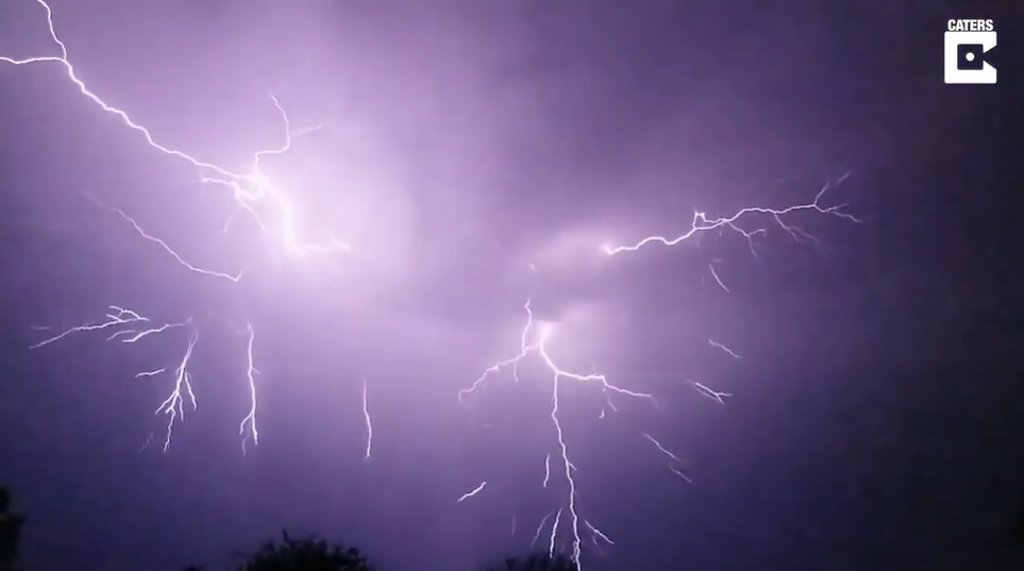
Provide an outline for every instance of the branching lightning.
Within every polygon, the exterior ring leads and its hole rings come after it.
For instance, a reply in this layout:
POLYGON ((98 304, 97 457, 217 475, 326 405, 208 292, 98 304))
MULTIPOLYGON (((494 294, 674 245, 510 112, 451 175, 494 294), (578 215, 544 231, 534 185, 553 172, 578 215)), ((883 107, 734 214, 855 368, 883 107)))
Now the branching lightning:
MULTIPOLYGON (((237 211, 251 215, 264 234, 274 239, 288 253, 301 255, 309 253, 330 253, 350 250, 348 244, 334 237, 322 242, 305 241, 300 234, 295 205, 289 195, 275 184, 262 167, 264 157, 283 154, 290 150, 294 137, 316 130, 320 126, 293 131, 287 114, 275 95, 270 97, 284 124, 284 140, 278 147, 254 152, 251 166, 246 171, 238 171, 200 159, 189 153, 159 142, 149 129, 132 117, 127 111, 108 102, 95 92, 81 79, 75 66, 70 60, 67 47, 57 33, 51 8, 45 0, 33 0, 45 10, 50 38, 59 50, 59 55, 38 56, 19 58, 0 56, 0 62, 18 66, 51 63, 63 68, 66 76, 80 93, 105 112, 115 116, 125 126, 141 135, 149 147, 163 154, 182 161, 198 169, 201 182, 228 189, 235 200, 237 211)), ((181 265, 190 271, 236 281, 241 278, 241 272, 233 274, 202 269, 188 262, 164 241, 145 232, 134 219, 118 209, 111 209, 129 223, 140 236, 159 245, 181 265)))
MULTIPOLYGON (((518 364, 534 353, 551 374, 551 407, 549 416, 554 430, 555 444, 561 463, 561 472, 568 486, 568 491, 565 505, 558 511, 551 531, 550 550, 553 554, 559 524, 563 509, 567 512, 572 533, 571 548, 571 559, 581 569, 581 519, 578 508, 579 494, 576 481, 573 473, 576 469, 572 459, 559 414, 560 408, 560 387, 563 379, 599 386, 611 406, 611 395, 616 394, 637 398, 654 399, 651 394, 632 390, 610 383, 605 375, 596 373, 585 374, 568 371, 559 367, 549 353, 548 343, 554 331, 554 325, 550 323, 535 323, 530 300, 523 305, 527 318, 521 337, 520 349, 517 355, 500 361, 488 368, 467 388, 458 392, 460 403, 483 386, 489 377, 506 368, 511 368, 513 377, 518 382, 518 364)), ((542 486, 546 488, 551 478, 550 453, 545 458, 545 468, 542 486)))
MULTIPOLYGON (((104 330, 113 331, 105 337, 108 342, 113 341, 125 344, 134 344, 150 337, 155 337, 175 329, 192 326, 192 318, 179 322, 171 322, 156 324, 149 318, 131 309, 113 305, 108 308, 103 320, 67 328, 57 334, 31 345, 30 349, 38 349, 71 335, 79 333, 91 333, 104 330)), ((173 372, 174 379, 172 391, 156 410, 157 414, 163 413, 168 416, 164 452, 169 448, 175 423, 184 416, 186 398, 194 411, 197 407, 197 401, 192 388, 192 376, 188 366, 195 346, 199 338, 199 330, 193 330, 182 358, 173 372)), ((134 378, 157 377, 167 372, 167 366, 135 373, 134 378)))
MULTIPOLYGON (((568 500, 556 514, 549 542, 549 555, 553 555, 563 509, 568 516, 572 532, 571 558, 577 569, 581 569, 581 541, 577 483, 573 474, 575 469, 559 415, 561 380, 595 383, 602 388, 609 408, 614 412, 616 408, 611 396, 615 394, 651 399, 651 394, 629 390, 609 383, 605 376, 597 373, 583 374, 566 371, 557 366, 548 350, 547 342, 553 331, 553 325, 545 323, 535 327, 529 299, 525 305, 527 322, 522 332, 519 353, 489 366, 468 388, 459 391, 458 396, 460 402, 484 385, 491 376, 511 367, 512 378, 519 383, 519 364, 531 354, 536 354, 552 375, 551 418, 563 473, 568 486, 568 500)), ((844 205, 823 206, 822 201, 831 184, 825 184, 811 202, 779 209, 756 206, 743 208, 728 217, 709 218, 705 212, 695 211, 689 230, 671 238, 654 235, 646 237, 631 245, 603 246, 603 250, 608 256, 635 251, 654 242, 672 247, 705 231, 730 229, 745 238, 751 254, 757 256, 753 239, 768 232, 767 227, 751 229, 739 225, 741 220, 758 214, 767 216, 798 242, 820 243, 818 239, 799 227, 786 221, 789 216, 801 212, 813 212, 837 217, 852 222, 862 222, 858 218, 844 211, 844 205)), ((682 460, 647 432, 642 434, 662 454, 669 459, 668 470, 688 483, 694 482, 684 469, 682 460)), ((721 405, 732 393, 714 390, 699 381, 689 381, 699 394, 721 405)), ((596 548, 602 543, 613 546, 613 541, 588 520, 581 520, 591 534, 591 541, 596 548)), ((740 354, 718 341, 708 339, 709 345, 737 360, 743 359, 740 354)), ((726 293, 730 291, 719 275, 713 262, 707 267, 716 284, 726 293)), ((542 487, 547 488, 551 476, 550 454, 546 457, 542 487)), ((541 521, 534 538, 535 543, 550 515, 541 521)), ((846 173, 834 183, 840 184, 852 173, 846 173)), ((606 410, 602 409, 598 418, 605 418, 606 410)))
MULTIPOLYGON (((822 201, 827 191, 845 181, 853 172, 849 171, 841 176, 833 183, 829 182, 822 186, 812 202, 790 206, 780 209, 756 206, 742 208, 730 216, 710 219, 705 212, 695 211, 689 229, 673 238, 652 234, 630 245, 605 245, 601 247, 607 255, 634 252, 646 246, 658 243, 667 246, 674 246, 692 238, 700 233, 715 230, 729 229, 744 237, 747 241, 750 252, 756 256, 754 245, 754 237, 767 234, 767 228, 745 229, 738 225, 740 220, 756 214, 767 215, 780 228, 789 234, 795 241, 803 243, 820 243, 819 239, 813 236, 798 226, 787 224, 784 217, 801 212, 814 212, 820 214, 835 216, 851 222, 859 223, 863 220, 844 211, 846 204, 823 206, 822 201)), ((718 277, 713 265, 708 265, 718 284, 725 290, 729 291, 718 277)))
POLYGON ((469 387, 458 392, 459 401, 462 402, 484 384, 489 377, 510 366, 515 372, 519 363, 532 354, 537 354, 556 379, 562 377, 581 382, 598 384, 604 391, 640 398, 653 398, 651 394, 629 390, 610 383, 604 375, 598 374, 581 374, 560 369, 550 357, 546 344, 555 329, 552 323, 540 323, 536 339, 532 344, 527 344, 535 325, 529 299, 524 306, 527 316, 527 322, 523 330, 520 352, 515 356, 498 362, 485 370, 469 387))
POLYGON ((155 414, 163 413, 168 416, 168 421, 163 449, 165 453, 170 445, 174 426, 176 419, 184 419, 184 398, 187 394, 193 410, 197 410, 198 404, 192 386, 192 376, 188 368, 189 362, 192 356, 193 350, 199 338, 198 330, 190 338, 182 360, 174 372, 174 386, 172 391, 165 401, 156 409, 155 414), (182 394, 183 389, 186 395, 182 394))
MULTIPOLYGON (((228 191, 236 206, 227 218, 223 230, 227 232, 239 214, 249 215, 268 242, 288 255, 327 254, 350 251, 349 245, 333 236, 321 241, 309 241, 301 233, 297 209, 291 197, 263 168, 264 159, 291 151, 294 138, 321 128, 321 125, 303 129, 293 129, 288 115, 276 96, 270 95, 271 101, 283 124, 283 140, 277 147, 254 152, 250 165, 242 171, 201 159, 190 153, 162 142, 141 122, 124 109, 106 100, 84 81, 70 58, 67 46, 57 33, 52 9, 46 0, 33 0, 44 11, 50 39, 58 54, 23 57, 0 56, 0 62, 15 66, 52 65, 59 67, 77 92, 139 136, 149 148, 196 169, 200 183, 228 191)), ((112 305, 104 320, 72 327, 30 346, 35 350, 74 334, 115 329, 108 339, 130 344, 171 329, 191 325, 191 318, 183 322, 150 326, 149 319, 127 309, 112 305)), ((142 239, 155 245, 179 266, 192 273, 238 283, 243 277, 248 267, 232 272, 206 268, 190 261, 164 239, 149 232, 133 217, 122 209, 106 205, 92 196, 88 196, 96 205, 120 218, 142 239)), ((174 390, 156 411, 168 415, 167 431, 163 450, 168 450, 176 421, 183 418, 186 401, 196 410, 197 403, 188 366, 199 332, 194 330, 182 361, 174 371, 174 390)), ((256 376, 258 372, 253 363, 254 330, 250 324, 246 326, 248 367, 246 371, 251 405, 239 428, 244 454, 248 443, 258 444, 256 376)), ((136 378, 157 377, 168 370, 164 367, 137 373, 136 378)))
MULTIPOLYGON (((30 349, 36 349, 60 340, 69 335, 75 333, 88 332, 137 323, 148 322, 148 319, 143 317, 131 310, 112 305, 109 307, 110 311, 105 315, 106 320, 95 323, 75 326, 65 330, 54 336, 45 339, 37 343, 30 345, 30 349)), ((108 338, 108 340, 113 339, 113 336, 108 338)))
POLYGON ((733 396, 732 393, 717 391, 710 388, 698 381, 690 381, 691 384, 697 389, 698 393, 720 404, 724 405, 725 403, 724 399, 733 396))
POLYGON ((152 328, 139 331, 128 329, 116 332, 109 337, 108 340, 120 339, 120 342, 128 344, 135 343, 148 336, 158 334, 171 329, 188 326, 192 323, 190 318, 182 322, 172 323, 166 323, 152 328), (118 338, 125 337, 122 339, 118 338))

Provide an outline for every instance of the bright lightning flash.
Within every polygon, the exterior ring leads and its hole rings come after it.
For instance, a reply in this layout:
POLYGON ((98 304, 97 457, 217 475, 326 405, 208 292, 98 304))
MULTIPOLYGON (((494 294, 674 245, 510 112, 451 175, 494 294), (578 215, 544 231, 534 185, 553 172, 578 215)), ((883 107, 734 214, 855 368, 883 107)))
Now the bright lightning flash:
MULTIPOLYGON (((255 152, 249 169, 240 171, 206 161, 186 152, 159 142, 148 129, 123 109, 107 102, 82 80, 70 59, 67 47, 57 34, 51 9, 45 0, 35 0, 45 11, 50 38, 59 51, 59 55, 39 56, 20 58, 0 56, 0 61, 17 66, 50 63, 62 67, 68 79, 80 93, 106 112, 116 117, 126 127, 140 134, 148 146, 159 152, 184 162, 198 170, 200 179, 204 183, 223 188, 230 192, 236 204, 236 211, 250 215, 267 238, 271 239, 288 254, 299 255, 348 251, 349 245, 334 237, 322 242, 309 242, 302 237, 294 203, 287 192, 275 184, 262 167, 264 157, 284 154, 291 149, 293 137, 317 130, 320 126, 293 131, 288 115, 275 96, 270 97, 283 122, 284 139, 278 147, 255 152)), ((112 209, 130 224, 136 233, 145 239, 156 243, 178 263, 188 270, 237 282, 242 276, 242 270, 234 273, 204 270, 188 262, 164 241, 146 233, 135 220, 119 210, 112 209)))
MULTIPOLYGON (((274 182, 263 168, 264 159, 286 153, 292 148, 293 138, 321 128, 293 129, 287 114, 275 95, 270 98, 283 123, 283 140, 277 147, 255 152, 250 165, 244 170, 238 170, 203 160, 187 152, 159 141, 149 129, 123 109, 107 101, 82 80, 76 67, 70 59, 67 46, 57 33, 51 8, 45 0, 34 0, 45 12, 48 34, 58 54, 27 57, 0 56, 0 62, 16 66, 53 65, 59 68, 80 94, 139 136, 149 148, 194 168, 203 184, 226 190, 232 198, 235 206, 223 227, 226 232, 239 214, 250 216, 270 244, 287 255, 328 254, 349 251, 349 245, 333 236, 324 241, 313 242, 305 239, 293 200, 285 190, 274 182)), ((40 348, 73 334, 109 330, 115 331, 108 339, 132 344, 172 328, 191 326, 191 319, 178 323, 168 323, 151 327, 150 320, 128 309, 112 306, 105 320, 73 327, 34 344, 30 348, 40 348)), ((156 411, 169 417, 164 447, 165 452, 169 446, 175 422, 183 417, 186 398, 194 410, 198 407, 187 366, 200 333, 194 329, 183 358, 174 370, 174 390, 156 411)), ((120 209, 107 206, 92 198, 96 204, 125 221, 139 237, 154 244, 180 266, 192 273, 237 283, 243 278, 246 267, 233 271, 212 270, 190 262, 166 241, 146 231, 136 219, 120 209)), ((257 398, 255 376, 259 374, 253 363, 254 332, 251 325, 247 325, 247 378, 251 405, 239 428, 244 454, 248 443, 258 444, 256 413, 257 398)), ((169 370, 165 367, 137 373, 136 377, 155 377, 169 370)))

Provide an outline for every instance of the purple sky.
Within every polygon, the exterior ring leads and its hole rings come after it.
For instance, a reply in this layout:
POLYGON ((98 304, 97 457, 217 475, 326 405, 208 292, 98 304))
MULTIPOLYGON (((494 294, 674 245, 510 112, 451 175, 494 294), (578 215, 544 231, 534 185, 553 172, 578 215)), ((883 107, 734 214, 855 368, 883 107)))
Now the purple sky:
MULTIPOLYGON (((613 415, 594 386, 562 382, 562 422, 576 466, 580 513, 616 541, 600 552, 584 547, 584 566, 592 570, 982 568, 1006 552, 1015 503, 1023 500, 1020 435, 1020 320, 1001 296, 1020 291, 1003 234, 1020 225, 999 200, 1022 179, 1009 167, 1022 142, 1008 105, 1021 91, 1007 55, 996 87, 942 84, 942 35, 947 17, 993 17, 1004 43, 1023 36, 1021 11, 952 2, 905 2, 901 8, 803 6, 769 12, 758 3, 581 2, 55 2, 54 21, 84 82, 167 143, 211 162, 244 170, 254 152, 280 144, 282 124, 269 95, 276 94, 295 128, 325 125, 264 166, 295 202, 298 231, 311 240, 337 233, 354 248, 344 256, 279 257, 250 220, 223 234, 233 203, 222 189, 197 184, 198 170, 161 153, 77 92, 57 64, 0 65, 0 251, 3 369, 0 391, 0 479, 31 519, 24 545, 26 568, 172 570, 194 561, 217 568, 283 527, 359 544, 385 569, 467 570, 526 549, 541 518, 566 504, 564 476, 542 489, 545 454, 558 455, 550 418, 550 376, 536 359, 523 364, 518 385, 506 371, 461 405, 455 395, 490 365, 517 352, 527 296, 539 319, 560 323, 549 349, 566 369, 606 372, 613 383, 656 395, 655 403, 618 397, 613 415), (192 317, 201 337, 190 367, 200 408, 177 425, 169 452, 159 452, 166 421, 151 414, 168 393, 171 378, 134 379, 135 372, 180 361, 187 333, 126 347, 84 334, 29 352, 39 325, 66 327, 97 319, 109 304, 125 305, 162 322, 192 317), (736 233, 709 232, 684 244, 607 257, 599 246, 687 230, 695 208, 719 217, 752 205, 779 208, 812 200, 823 183, 854 173, 824 197, 865 219, 863 224, 806 212, 792 218, 824 243, 802 246, 762 217, 750 224, 770 228, 753 257, 736 233), (199 265, 250 272, 237 284, 191 273, 84 196, 124 210, 199 265), (243 458, 237 425, 249 409, 244 337, 234 329, 248 320, 254 329, 261 442, 243 458), (676 477, 644 432, 684 458, 693 486, 676 477), (373 425, 373 454, 367 462, 361 396, 365 379, 373 425), (735 395, 723 407, 701 396, 687 378, 735 395), (708 345, 710 337, 743 355, 738 361, 708 345), (480 494, 459 504, 456 499, 487 480, 480 494), (711 262, 730 291, 714 284, 711 262)), ((40 6, 28 0, 0 4, 0 54, 16 58, 55 54, 40 6)))

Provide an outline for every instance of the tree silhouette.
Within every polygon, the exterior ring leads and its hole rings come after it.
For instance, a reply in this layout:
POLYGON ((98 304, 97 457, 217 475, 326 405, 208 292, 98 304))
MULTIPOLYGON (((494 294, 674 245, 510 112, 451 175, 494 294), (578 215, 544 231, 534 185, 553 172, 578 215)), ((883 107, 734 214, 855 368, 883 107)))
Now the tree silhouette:
POLYGON ((313 536, 299 540, 290 538, 286 532, 282 532, 282 542, 267 541, 258 551, 246 556, 248 560, 237 571, 373 571, 371 567, 358 549, 345 547, 340 545, 329 545, 326 541, 318 540, 313 536))
POLYGON ((0 487, 0 571, 12 571, 18 568, 17 564, 18 556, 18 546, 22 528, 26 519, 23 515, 10 512, 10 493, 6 488, 0 487))
POLYGON ((546 554, 533 554, 525 557, 511 558, 506 558, 502 565, 489 567, 486 571, 575 571, 577 567, 569 558, 562 555, 558 555, 550 556, 546 554))

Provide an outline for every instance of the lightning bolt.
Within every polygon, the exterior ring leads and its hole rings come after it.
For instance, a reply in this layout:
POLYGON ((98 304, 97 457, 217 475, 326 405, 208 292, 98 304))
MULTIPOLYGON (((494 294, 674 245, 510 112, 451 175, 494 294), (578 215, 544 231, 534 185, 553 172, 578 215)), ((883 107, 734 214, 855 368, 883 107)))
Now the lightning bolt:
POLYGON ((742 356, 723 344, 712 339, 708 339, 709 345, 715 348, 723 351, 733 358, 738 360, 742 359, 742 356))
MULTIPOLYGON (((148 318, 143 317, 132 310, 113 305, 109 307, 110 311, 105 316, 105 320, 100 322, 75 326, 65 330, 58 334, 43 340, 30 346, 29 349, 37 349, 62 339, 74 333, 91 332, 125 325, 129 325, 137 323, 148 322, 148 318)), ((113 336, 108 338, 108 340, 113 339, 113 336)))
POLYGON ((674 474, 682 479, 688 483, 692 484, 694 480, 679 468, 675 466, 670 465, 669 470, 674 474))
POLYGON ((545 525, 548 520, 553 514, 553 512, 548 512, 542 519, 536 530, 535 534, 531 543, 530 546, 532 549, 536 543, 539 539, 545 525))
POLYGON ((182 322, 164 324, 151 328, 139 331, 129 329, 116 332, 107 339, 112 340, 117 338, 126 337, 119 342, 127 344, 135 343, 148 336, 158 334, 174 328, 183 327, 190 325, 192 320, 190 318, 182 322))
MULTIPOLYGON (((549 552, 548 557, 553 559, 556 545, 557 528, 558 530, 563 510, 560 508, 557 512, 552 525, 549 541, 549 552)), ((578 568, 580 566, 578 559, 575 562, 578 568)), ((578 544, 578 537, 575 543, 578 544)))
POLYGON ((479 494, 487 485, 487 481, 482 481, 477 487, 459 497, 456 503, 460 503, 479 494))
POLYGON ((163 240, 145 231, 135 219, 119 208, 109 207, 103 204, 94 197, 89 198, 98 206, 115 214, 128 223, 132 228, 142 239, 155 244, 166 253, 180 265, 190 271, 202 275, 224 279, 236 283, 241 279, 244 273, 244 269, 234 273, 230 273, 199 267, 184 258, 163 240))
MULTIPOLYGON (((750 252, 756 256, 753 238, 767 233, 767 228, 745 229, 737 224, 740 220, 755 214, 767 215, 777 226, 789 234, 797 242, 821 243, 818 239, 799 227, 784 221, 787 216, 801 212, 811 212, 838 217, 851 222, 858 223, 864 221, 844 211, 846 204, 823 206, 821 202, 829 189, 842 183, 853 173, 849 170, 834 182, 826 182, 815 196, 812 202, 794 205, 779 209, 759 206, 744 207, 728 217, 709 218, 705 212, 695 211, 689 228, 684 232, 673 237, 654 235, 647 236, 630 245, 603 245, 602 250, 609 255, 636 251, 646 246, 658 243, 667 246, 674 246, 707 231, 729 229, 743 236, 747 241, 750 252)), ((717 275, 713 266, 709 266, 714 277, 721 287, 728 291, 717 275)))
POLYGON ((599 539, 610 545, 614 545, 616 543, 602 531, 595 526, 590 522, 585 520, 584 522, 588 529, 592 532, 595 543, 596 545, 596 540, 599 539))
POLYGON ((141 378, 146 377, 157 376, 166 371, 166 366, 158 369, 140 372, 135 374, 135 378, 141 378))
MULTIPOLYGON (((500 361, 489 367, 467 388, 458 392, 460 402, 484 385, 490 377, 511 366, 513 380, 519 382, 519 363, 535 352, 552 375, 551 417, 565 479, 569 489, 567 502, 563 509, 567 512, 572 530, 572 560, 578 571, 582 568, 580 559, 581 553, 580 516, 578 509, 578 491, 573 472, 575 470, 559 416, 560 402, 560 384, 563 379, 599 383, 605 395, 608 406, 612 411, 617 411, 610 395, 616 393, 635 397, 652 398, 650 394, 633 391, 610 384, 604 375, 574 373, 561 369, 552 359, 547 347, 547 341, 553 330, 551 324, 542 324, 534 342, 530 343, 530 335, 534 327, 533 316, 528 299, 525 305, 527 323, 523 330, 518 354, 500 361)), ((653 235, 643 238, 631 245, 605 245, 601 248, 609 256, 638 250, 643 247, 656 243, 673 246, 706 232, 716 230, 732 230, 745 238, 752 256, 758 256, 754 246, 755 237, 766 234, 768 227, 750 229, 740 225, 740 221, 758 214, 766 216, 797 242, 821 242, 802 228, 786 221, 790 216, 802 212, 813 212, 837 217, 857 224, 863 220, 846 212, 844 203, 825 207, 823 201, 827 191, 834 185, 842 184, 852 172, 847 172, 833 183, 828 182, 822 186, 811 202, 780 208, 753 206, 742 208, 729 216, 713 218, 701 211, 695 211, 689 229, 673 237, 653 235)), ((670 459, 668 467, 672 473, 689 483, 694 482, 681 467, 683 461, 648 433, 643 433, 644 437, 656 446, 658 451, 670 459)), ((699 394, 721 405, 731 393, 713 390, 701 382, 690 381, 699 394)), ((592 542, 597 545, 599 539, 610 545, 615 542, 588 521, 583 521, 592 534, 592 542)), ((560 508, 551 530, 548 555, 553 555, 562 512, 560 508)), ((714 264, 709 262, 708 270, 720 289, 728 293, 729 289, 720 277, 714 264)), ((709 339, 709 344, 736 359, 742 358, 739 354, 723 344, 709 339)), ((550 454, 545 459, 545 475, 541 486, 546 488, 550 478, 550 454)), ((603 408, 598 418, 605 418, 606 412, 603 408)))
MULTIPOLYGON (((245 215, 251 218, 269 244, 288 255, 331 254, 350 251, 350 246, 333 235, 322 241, 307 240, 301 231, 298 210, 290 194, 273 180, 264 167, 265 160, 289 152, 296 138, 320 129, 324 125, 295 129, 277 96, 270 94, 269 98, 282 124, 282 141, 274 147, 256 151, 246 167, 238 169, 205 160, 180 148, 161 141, 150 129, 125 109, 107 100, 83 80, 77 67, 71 60, 68 47, 58 34, 53 11, 46 0, 33 0, 44 12, 50 41, 57 53, 24 57, 0 56, 0 62, 14 66, 49 65, 59 69, 77 93, 132 132, 150 149, 194 169, 202 185, 227 191, 235 204, 222 229, 228 232, 238 216, 245 215)), ((131 344, 172 329, 191 325, 191 318, 183 322, 150 326, 149 319, 129 309, 112 305, 103 320, 69 328, 31 345, 31 349, 37 349, 78 333, 113 330, 108 340, 131 344)), ((120 219, 141 239, 153 245, 176 264, 190 273, 237 283, 243 278, 248 267, 233 272, 211 269, 192 262, 164 239, 146 230, 140 222, 122 209, 107 205, 91 195, 86 195, 95 205, 120 219)), ((176 422, 183 418, 186 401, 195 410, 197 406, 188 364, 199 333, 194 331, 182 361, 174 371, 174 390, 156 411, 169 416, 164 451, 168 449, 176 422)), ((248 367, 246 372, 251 406, 239 426, 243 455, 249 442, 258 445, 256 376, 258 372, 253 363, 254 330, 250 323, 246 326, 248 367)), ((136 378, 159 376, 168 369, 161 368, 137 373, 136 378)))
POLYGON ((254 366, 253 349, 255 338, 255 333, 251 324, 247 324, 245 332, 247 337, 247 367, 246 376, 248 383, 250 398, 250 408, 248 414, 244 417, 239 426, 239 434, 242 438, 242 447, 243 455, 247 454, 247 444, 251 439, 254 445, 258 445, 259 437, 257 426, 257 394, 255 382, 255 376, 259 374, 258 369, 254 366))
POLYGON ((726 286, 719 276, 713 264, 709 262, 708 268, 712 276, 721 289, 727 293, 731 292, 726 286))
POLYGON ((724 399, 733 396, 731 393, 716 391, 697 381, 690 381, 691 384, 697 389, 698 393, 718 403, 723 405, 725 404, 724 399))
MULTIPOLYGON (((636 398, 653 399, 651 394, 632 390, 610 383, 605 375, 596 373, 584 374, 566 370, 558 366, 548 350, 548 342, 554 331, 554 325, 549 323, 535 324, 529 298, 524 307, 527 318, 521 337, 520 351, 515 356, 499 361, 486 369, 468 388, 460 390, 457 395, 460 402, 464 402, 466 398, 482 387, 489 377, 506 368, 511 368, 514 380, 518 381, 518 364, 530 356, 535 354, 551 374, 551 407, 549 417, 554 428, 555 440, 561 462, 561 469, 568 487, 567 499, 564 508, 568 513, 572 534, 572 559, 578 570, 582 568, 580 559, 581 553, 580 517, 578 507, 578 489, 573 473, 575 469, 559 415, 561 381, 566 380, 598 385, 608 399, 613 393, 636 398), (537 333, 533 335, 536 326, 537 333)), ((547 488, 550 478, 550 453, 545 457, 545 475, 542 486, 547 488)), ((562 512, 560 508, 552 532, 551 545, 552 552, 562 512)))
MULTIPOLYGON (((529 299, 524 306, 527 315, 527 322, 522 332, 519 352, 488 367, 468 387, 457 392, 460 403, 479 389, 494 375, 510 366, 513 379, 518 383, 520 362, 535 353, 552 374, 552 385, 550 418, 553 425, 563 473, 569 489, 566 504, 557 512, 549 541, 549 555, 553 556, 563 509, 568 514, 572 532, 571 559, 578 571, 582 569, 581 556, 580 514, 578 507, 578 489, 573 473, 575 469, 559 415, 561 381, 595 382, 603 389, 609 409, 616 411, 611 395, 618 394, 651 399, 651 395, 622 388, 611 384, 604 375, 574 373, 560 368, 551 357, 547 342, 553 331, 553 325, 546 323, 537 326, 538 333, 532 336, 535 325, 529 299)), ((726 217, 711 218, 705 212, 695 211, 689 229, 674 237, 648 236, 631 245, 602 246, 603 251, 609 256, 638 250, 654 243, 673 246, 706 232, 714 230, 732 230, 745 238, 752 255, 757 256, 753 239, 768 232, 768 227, 750 229, 740 225, 740 221, 758 214, 768 217, 797 242, 821 243, 818 239, 800 227, 787 221, 789 216, 801 212, 814 212, 858 223, 862 220, 846 212, 843 204, 824 206, 823 199, 834 183, 825 183, 811 202, 778 209, 759 206, 745 207, 726 217)), ((668 470, 690 484, 694 480, 682 469, 683 461, 649 433, 642 434, 662 454, 669 459, 668 470)), ((717 391, 698 381, 689 381, 701 395, 723 406, 732 393, 717 391)), ((610 545, 615 543, 588 520, 583 520, 585 527, 590 530, 592 543, 597 547, 599 539, 610 545)), ((726 353, 735 359, 742 359, 738 353, 721 343, 708 338, 709 345, 726 353)), ((718 286, 728 294, 728 290, 712 262, 707 267, 718 286)), ((546 488, 550 478, 550 453, 545 459, 545 475, 541 486, 546 488)), ((848 172, 834 182, 840 185, 852 173, 848 172)), ((538 529, 534 543, 547 519, 547 515, 538 529)), ((601 410, 599 418, 605 418, 605 410, 601 410)))
POLYGON ((550 453, 545 456, 544 468, 545 466, 544 474, 544 478, 542 484, 542 488, 547 488, 550 478, 550 453))
POLYGON ((195 346, 199 338, 198 330, 190 338, 182 360, 174 372, 175 377, 173 390, 156 410, 155 414, 163 413, 168 416, 168 421, 163 449, 166 454, 171 442, 174 424, 177 419, 184 419, 184 399, 187 394, 193 410, 198 410, 197 401, 192 388, 192 376, 187 368, 195 346))
MULTIPOLYGON (((237 211, 250 214, 266 236, 274 238, 286 252, 298 255, 350 251, 350 245, 333 236, 322 242, 307 242, 301 237, 294 204, 288 194, 274 183, 262 167, 264 157, 284 154, 291 149, 294 137, 317 130, 320 126, 293 131, 288 115, 275 95, 269 96, 283 123, 284 140, 278 147, 254 152, 250 168, 241 171, 203 160, 187 152, 158 141, 151 131, 123 109, 108 102, 82 80, 77 69, 70 59, 68 49, 57 33, 52 10, 46 0, 34 0, 45 12, 49 35, 60 54, 19 58, 0 56, 0 62, 18 66, 38 64, 55 64, 62 68, 67 78, 81 94, 105 112, 117 118, 124 126, 140 135, 149 147, 165 155, 179 160, 198 170, 201 182, 227 189, 235 200, 237 211)), ((241 272, 233 274, 202 269, 187 261, 164 241, 144 231, 134 219, 118 209, 111 209, 133 227, 136 233, 145 239, 157 244, 178 263, 190 271, 237 282, 242 276, 241 272)))
POLYGON ((368 389, 366 381, 364 380, 362 392, 362 409, 366 426, 366 431, 367 435, 366 440, 366 445, 364 459, 368 460, 371 456, 373 432, 371 419, 368 407, 367 393, 368 389))
MULTIPOLYGON (((31 345, 29 349, 39 349, 75 333, 91 333, 104 330, 114 331, 105 340, 127 344, 134 344, 146 338, 158 336, 171 330, 191 326, 192 318, 179 322, 153 324, 151 319, 132 309, 111 305, 103 319, 97 322, 70 327, 53 336, 31 345)), ((176 421, 184 417, 186 396, 194 411, 197 409, 197 401, 192 386, 192 375, 187 368, 200 332, 195 330, 191 335, 182 359, 173 372, 174 380, 172 391, 156 410, 157 414, 163 413, 168 416, 168 421, 163 449, 166 452, 170 445, 176 421)), ((167 372, 167 367, 136 372, 134 378, 155 377, 167 372)), ((49 327, 36 327, 40 330, 49 330, 49 327)))
POLYGON ((693 481, 679 466, 685 462, 674 453, 661 444, 662 443, 648 433, 643 433, 643 437, 653 444, 657 449, 660 452, 670 459, 669 470, 674 474, 685 480, 688 483, 693 483, 693 481))
POLYGON ((462 402, 484 384, 488 378, 506 368, 512 367, 514 371, 520 362, 532 354, 537 354, 556 379, 563 377, 580 382, 595 383, 601 386, 603 391, 641 398, 654 398, 651 394, 634 391, 620 387, 609 382, 604 374, 585 374, 575 373, 561 369, 555 364, 548 352, 546 345, 554 330, 553 324, 543 322, 538 328, 539 332, 536 341, 531 344, 527 344, 535 325, 529 298, 524 306, 527 316, 527 322, 522 333, 522 341, 520 352, 513 357, 499 361, 484 371, 469 387, 458 392, 458 400, 462 402))

